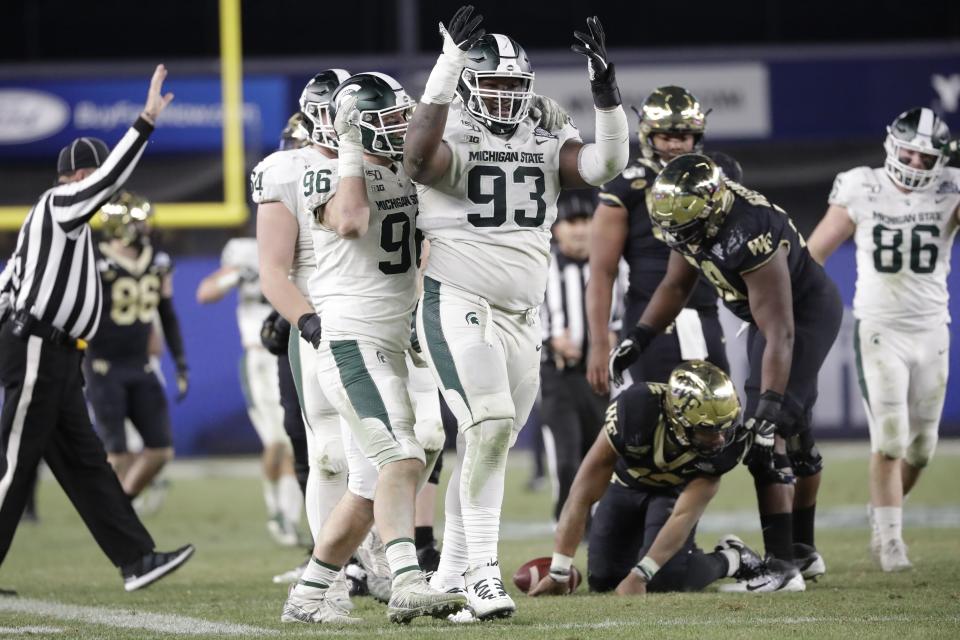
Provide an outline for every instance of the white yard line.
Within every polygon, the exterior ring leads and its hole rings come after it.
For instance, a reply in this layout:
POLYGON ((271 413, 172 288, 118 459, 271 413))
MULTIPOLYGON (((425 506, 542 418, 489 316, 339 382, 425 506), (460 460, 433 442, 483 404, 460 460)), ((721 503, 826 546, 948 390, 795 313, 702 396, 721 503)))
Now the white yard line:
POLYGON ((188 635, 218 635, 261 636, 278 634, 276 630, 226 622, 215 622, 186 616, 135 611, 128 607, 113 608, 73 605, 57 602, 15 597, 0 598, 0 612, 28 614, 50 618, 121 628, 146 630, 165 634, 188 635))
POLYGON ((0 636, 9 635, 27 635, 63 633, 64 629, 59 627, 39 626, 23 626, 21 627, 0 627, 0 636))

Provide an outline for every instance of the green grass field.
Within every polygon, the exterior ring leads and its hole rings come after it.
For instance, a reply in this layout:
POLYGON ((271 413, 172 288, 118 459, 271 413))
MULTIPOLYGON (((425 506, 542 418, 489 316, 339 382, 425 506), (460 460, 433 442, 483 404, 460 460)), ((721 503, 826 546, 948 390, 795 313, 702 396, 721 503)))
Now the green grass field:
MULTIPOLYGON (((915 571, 892 575, 882 574, 868 557, 864 506, 867 501, 865 444, 824 446, 827 467, 821 492, 818 545, 828 564, 828 574, 802 594, 740 595, 715 593, 651 595, 637 600, 587 594, 583 585, 574 597, 531 599, 517 593, 518 613, 512 620, 459 627, 430 619, 415 620, 408 628, 388 624, 383 606, 368 598, 357 598, 357 612, 366 624, 344 631, 304 625, 283 625, 278 621, 286 587, 272 584, 270 577, 297 564, 304 555, 298 550, 276 548, 267 536, 259 481, 252 473, 236 473, 237 465, 208 465, 196 460, 173 472, 171 492, 161 513, 145 520, 162 550, 192 541, 199 551, 181 571, 143 591, 126 595, 117 571, 105 559, 54 480, 47 475, 40 485, 40 524, 22 525, 0 573, 0 587, 19 590, 19 598, 0 598, 0 637, 103 638, 152 638, 175 634, 197 637, 240 636, 384 636, 480 638, 591 638, 783 638, 960 638, 960 490, 960 445, 944 445, 907 505, 906 539, 915 571)), ((511 462, 505 506, 501 562, 507 582, 514 569, 529 558, 551 553, 549 490, 529 494, 523 487, 530 471, 525 453, 519 453, 511 462)), ((750 544, 760 545, 752 482, 742 467, 729 475, 703 523, 699 544, 711 547, 727 524, 750 544)), ((585 552, 581 549, 574 564, 585 570, 585 552)), ((255 469, 250 462, 240 470, 255 469)))

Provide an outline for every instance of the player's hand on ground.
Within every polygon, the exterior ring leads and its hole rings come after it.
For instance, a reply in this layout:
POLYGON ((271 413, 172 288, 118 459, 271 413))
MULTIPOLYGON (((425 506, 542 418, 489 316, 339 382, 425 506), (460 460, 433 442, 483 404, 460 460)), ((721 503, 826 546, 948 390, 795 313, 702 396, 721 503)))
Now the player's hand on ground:
POLYGON ((347 95, 342 95, 338 100, 334 122, 334 128, 339 144, 349 143, 360 145, 362 144, 362 135, 359 127, 360 117, 360 113, 357 107, 358 97, 355 92, 347 95))
POLYGON ((647 583, 633 571, 631 570, 623 580, 618 585, 615 591, 616 595, 625 596, 645 595, 647 591, 647 583))
POLYGON ((571 46, 572 51, 586 57, 588 64, 588 72, 596 108, 607 109, 613 108, 621 104, 620 96, 616 81, 614 66, 608 59, 605 42, 605 34, 597 16, 587 18, 588 33, 574 31, 574 37, 579 41, 571 46))
POLYGON ((540 127, 550 132, 554 132, 558 131, 571 121, 569 115, 561 105, 554 100, 545 96, 535 95, 532 102, 531 114, 536 120, 538 117, 540 127))
POLYGON ((565 595, 569 595, 569 584, 557 581, 552 576, 548 575, 540 579, 540 581, 529 590, 527 595, 531 597, 565 595))
POLYGON ((164 65, 161 64, 156 67, 152 77, 144 109, 141 115, 151 124, 155 124, 159 115, 174 98, 173 92, 162 93, 163 83, 167 75, 167 71, 164 65))
POLYGON ((464 5, 459 8, 446 26, 441 22, 438 27, 443 40, 443 53, 453 59, 463 59, 464 55, 485 33, 484 29, 478 28, 483 19, 482 15, 473 16, 474 9, 473 5, 464 5))

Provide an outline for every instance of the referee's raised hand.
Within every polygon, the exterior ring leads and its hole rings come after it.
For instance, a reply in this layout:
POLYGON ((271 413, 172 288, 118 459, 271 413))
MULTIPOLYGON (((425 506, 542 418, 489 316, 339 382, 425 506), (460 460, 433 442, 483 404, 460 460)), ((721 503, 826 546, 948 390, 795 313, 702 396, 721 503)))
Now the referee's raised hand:
POLYGON ((172 91, 165 94, 161 93, 163 83, 167 75, 167 70, 163 64, 159 64, 154 71, 151 81, 144 109, 141 115, 145 119, 151 124, 155 124, 158 116, 163 110, 174 98, 172 91))

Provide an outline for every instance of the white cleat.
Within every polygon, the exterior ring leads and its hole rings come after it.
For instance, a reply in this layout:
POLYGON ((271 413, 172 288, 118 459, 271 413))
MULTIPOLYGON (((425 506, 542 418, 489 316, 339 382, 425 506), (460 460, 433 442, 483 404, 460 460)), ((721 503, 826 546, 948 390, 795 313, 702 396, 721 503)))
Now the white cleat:
POLYGON ((310 598, 299 596, 295 593, 295 587, 291 587, 281 615, 281 622, 305 623, 310 624, 323 624, 335 626, 342 626, 362 623, 362 619, 351 617, 348 612, 338 607, 326 597, 326 592, 321 592, 318 596, 310 598))
POLYGON ((766 561, 766 568, 754 577, 748 580, 743 580, 730 584, 721 585, 718 591, 732 593, 759 593, 782 592, 800 592, 805 591, 805 581, 798 568, 791 563, 771 558, 766 561))
POLYGON ((348 612, 353 610, 355 606, 350 598, 349 591, 349 586, 342 568, 337 577, 329 587, 327 594, 327 598, 338 607, 348 612))
POLYGON ((482 621, 498 618, 506 618, 512 616, 516 611, 516 606, 513 600, 505 591, 501 577, 499 566, 495 565, 486 565, 468 570, 465 576, 466 588, 469 605, 477 620, 482 621))
POLYGON ((879 555, 879 564, 884 572, 898 572, 910 570, 914 567, 907 556, 907 548, 902 540, 892 539, 882 546, 879 555))
POLYGON ((403 624, 409 623, 413 618, 428 615, 438 618, 445 618, 460 611, 467 606, 467 598, 461 593, 449 593, 435 589, 428 584, 422 571, 410 571, 395 578, 388 607, 388 619, 392 622, 403 624))

